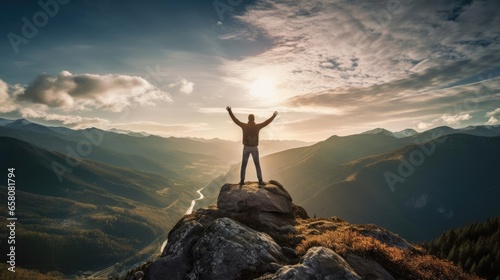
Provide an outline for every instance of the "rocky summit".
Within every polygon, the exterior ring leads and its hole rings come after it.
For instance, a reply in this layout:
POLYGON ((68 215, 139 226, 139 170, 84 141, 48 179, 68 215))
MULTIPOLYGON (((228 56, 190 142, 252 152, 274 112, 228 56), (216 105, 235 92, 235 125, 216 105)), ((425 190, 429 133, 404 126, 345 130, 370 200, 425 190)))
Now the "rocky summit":
POLYGON ((421 248, 408 243, 397 235, 375 225, 357 225, 351 224, 337 217, 327 218, 310 218, 304 209, 292 203, 292 199, 284 187, 275 180, 260 186, 254 182, 249 182, 242 185, 234 184, 225 184, 220 190, 217 205, 201 208, 189 215, 184 216, 169 233, 168 242, 161 256, 145 266, 143 279, 215 279, 260 279, 430 279, 479 279, 466 273, 452 264, 429 255, 421 248))
POLYGON ((279 184, 270 184, 260 185, 254 181, 243 185, 237 184, 226 184, 222 186, 217 203, 217 207, 220 209, 232 212, 246 212, 254 210, 264 212, 290 213, 292 210, 292 199, 288 192, 279 184))

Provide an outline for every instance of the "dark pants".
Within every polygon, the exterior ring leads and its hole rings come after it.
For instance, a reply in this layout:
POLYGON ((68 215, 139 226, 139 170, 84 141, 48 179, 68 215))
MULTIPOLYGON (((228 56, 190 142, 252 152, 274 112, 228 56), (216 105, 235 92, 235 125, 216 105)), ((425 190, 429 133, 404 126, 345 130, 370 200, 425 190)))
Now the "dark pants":
POLYGON ((259 158, 259 152, 258 147, 246 146, 244 146, 243 153, 241 168, 240 177, 240 181, 244 182, 245 178, 246 168, 250 154, 251 154, 254 162, 257 174, 258 180, 262 182, 262 175, 259 158))

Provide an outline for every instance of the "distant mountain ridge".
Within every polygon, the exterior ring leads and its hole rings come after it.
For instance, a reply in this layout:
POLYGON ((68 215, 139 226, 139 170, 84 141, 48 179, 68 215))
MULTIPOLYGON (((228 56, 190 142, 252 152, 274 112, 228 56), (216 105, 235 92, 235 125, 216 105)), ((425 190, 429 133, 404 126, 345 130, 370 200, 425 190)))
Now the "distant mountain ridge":
MULTIPOLYGON (((264 178, 273 178, 287 185, 290 193, 311 215, 315 214, 321 217, 337 215, 356 223, 376 223, 413 241, 420 241, 433 238, 446 229, 463 225, 476 220, 500 215, 500 210, 494 201, 500 199, 500 174, 496 171, 499 167, 500 149, 500 126, 480 126, 464 129, 455 129, 447 127, 439 127, 410 136, 400 138, 382 129, 366 133, 341 137, 333 136, 312 146, 293 149, 263 157, 260 162, 263 168, 264 178)), ((221 182, 237 182, 239 178, 239 164, 236 164, 223 176, 214 180, 206 189, 216 192, 215 185, 221 182)), ((247 178, 251 179, 256 175, 250 164, 247 173, 247 178)))
POLYGON ((375 128, 375 129, 363 132, 363 133, 360 134, 374 134, 383 133, 387 135, 396 137, 397 138, 403 138, 412 136, 417 134, 419 133, 415 130, 413 129, 406 129, 396 132, 392 132, 388 130, 381 128, 375 128))
POLYGON ((137 132, 126 130, 119 129, 113 128, 112 128, 107 131, 112 132, 123 134, 126 134, 131 136, 144 137, 145 137, 152 135, 143 131, 141 132, 137 132))
POLYGON ((479 136, 500 136, 500 125, 475 125, 461 128, 453 128, 446 126, 442 126, 431 129, 420 133, 415 130, 410 128, 395 132, 392 132, 386 129, 382 128, 377 128, 360 133, 361 134, 377 134, 381 133, 398 138, 403 138, 434 131, 439 130, 444 134, 448 134, 461 133, 479 136))
MULTIPOLYGON (((241 159, 241 145, 240 141, 232 141, 215 138, 213 139, 208 139, 189 137, 185 138, 173 137, 163 137, 142 132, 135 132, 117 129, 111 129, 107 131, 96 128, 90 128, 75 130, 64 127, 58 127, 46 126, 31 122, 25 119, 9 120, 0 118, 0 127, 15 129, 24 133, 31 132, 48 134, 52 136, 56 136, 65 140, 78 141, 82 140, 82 132, 94 132, 105 135, 105 140, 109 139, 102 145, 109 149, 121 152, 134 153, 140 155, 148 149, 150 150, 154 149, 160 152, 174 152, 186 154, 197 154, 211 157, 212 163, 216 161, 231 162, 233 163, 241 159), (135 138, 143 138, 142 140, 134 139, 135 138), (116 145, 118 141, 119 146, 116 145)), ((260 151, 261 155, 265 155, 293 148, 311 145, 314 143, 292 140, 270 140, 262 139, 260 145, 260 151)), ((23 139, 30 142, 29 136, 23 139)), ((152 156, 156 156, 156 152, 152 152, 152 156)), ((53 147, 43 146, 46 148, 53 149, 53 147)), ((11 136, 4 133, 5 136, 11 136)), ((15 138, 19 136, 14 135, 15 138)))

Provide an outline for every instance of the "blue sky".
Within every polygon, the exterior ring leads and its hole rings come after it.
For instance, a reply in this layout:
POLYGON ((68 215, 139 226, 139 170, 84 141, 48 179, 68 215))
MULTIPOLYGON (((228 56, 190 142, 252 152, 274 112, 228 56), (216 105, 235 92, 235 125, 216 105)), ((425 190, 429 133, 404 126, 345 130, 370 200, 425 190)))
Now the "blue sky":
POLYGON ((332 135, 348 135, 379 127, 395 130, 410 128, 422 130, 442 125, 457 127, 478 124, 500 124, 499 76, 500 72, 500 1, 422 1, 400 0, 374 1, 226 1, 94 1, 42 0, 38 1, 5 1, 0 14, 0 118, 25 118, 40 123, 80 128, 93 126, 146 132, 168 136, 238 139, 240 133, 227 116, 225 105, 232 106, 237 116, 244 120, 249 112, 257 115, 257 121, 265 119, 277 110, 281 113, 273 124, 262 132, 263 138, 320 141, 332 135))

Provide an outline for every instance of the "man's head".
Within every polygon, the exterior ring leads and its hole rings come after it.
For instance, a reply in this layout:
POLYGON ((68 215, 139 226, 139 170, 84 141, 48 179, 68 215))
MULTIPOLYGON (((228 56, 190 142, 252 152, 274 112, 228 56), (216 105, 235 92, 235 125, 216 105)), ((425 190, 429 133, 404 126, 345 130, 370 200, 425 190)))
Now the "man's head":
POLYGON ((255 122, 255 116, 253 114, 249 114, 248 119, 249 122, 255 122))

